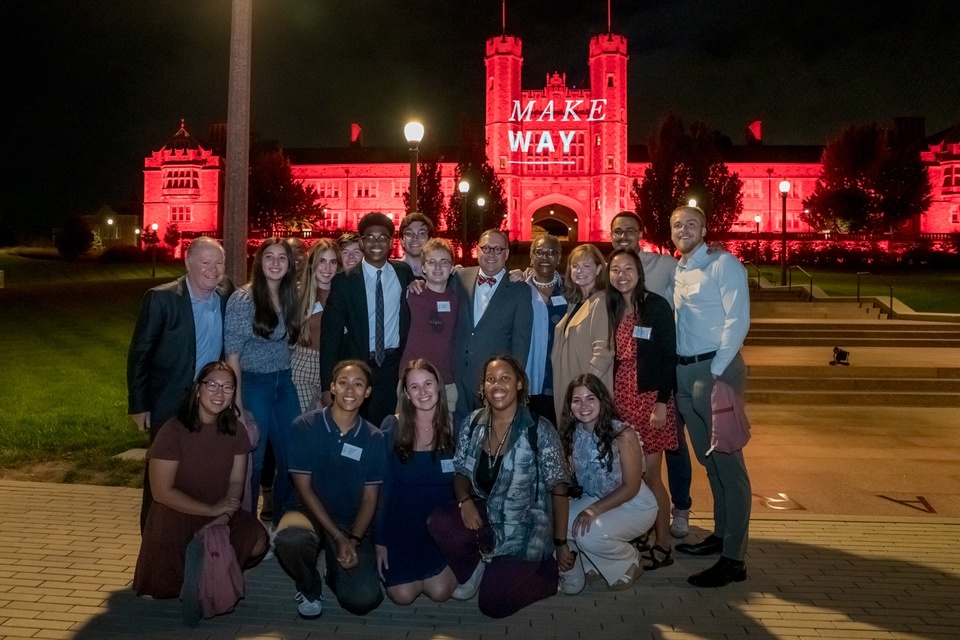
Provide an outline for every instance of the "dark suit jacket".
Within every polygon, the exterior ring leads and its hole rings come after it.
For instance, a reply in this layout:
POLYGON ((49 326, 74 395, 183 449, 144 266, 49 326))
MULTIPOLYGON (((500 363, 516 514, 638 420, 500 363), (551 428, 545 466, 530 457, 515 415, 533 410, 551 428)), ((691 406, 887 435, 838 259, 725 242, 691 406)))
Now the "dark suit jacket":
POLYGON ((458 287, 461 292, 461 300, 454 367, 458 388, 457 418, 461 419, 474 409, 480 406, 477 400, 483 366, 492 355, 512 354, 524 367, 528 356, 532 331, 533 313, 530 289, 526 282, 510 283, 509 274, 505 274, 478 324, 474 326, 473 302, 479 266, 460 270, 458 287))
MULTIPOLYGON (((333 369, 338 361, 348 359, 358 359, 366 362, 369 357, 369 320, 366 293, 361 262, 353 268, 334 277, 321 321, 320 368, 321 389, 329 390, 333 369)), ((396 272, 401 288, 399 333, 401 354, 405 345, 410 323, 410 314, 406 299, 407 288, 414 278, 413 272, 407 264, 398 260, 388 260, 396 272)))
MULTIPOLYGON (((127 364, 128 412, 134 414, 149 411, 151 433, 175 415, 193 383, 196 364, 196 333, 191 303, 185 275, 177 280, 148 290, 142 300, 138 318, 129 347, 127 364)), ((217 289, 221 304, 221 319, 225 316, 226 302, 235 287, 227 277, 217 289)))

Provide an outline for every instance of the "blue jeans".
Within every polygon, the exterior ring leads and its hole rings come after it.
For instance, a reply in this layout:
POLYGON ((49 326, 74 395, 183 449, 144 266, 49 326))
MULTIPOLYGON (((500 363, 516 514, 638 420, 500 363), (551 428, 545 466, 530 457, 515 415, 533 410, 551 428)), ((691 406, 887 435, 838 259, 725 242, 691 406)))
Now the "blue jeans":
POLYGON ((259 497, 260 481, 268 438, 272 445, 276 460, 276 474, 273 486, 273 498, 274 504, 273 523, 277 525, 294 492, 288 472, 287 458, 292 422, 300 414, 298 396, 288 369, 269 373, 255 373, 245 371, 241 373, 243 408, 252 414, 259 428, 260 437, 256 448, 253 452, 252 477, 250 490, 255 506, 259 497))
POLYGON ((682 417, 677 423, 679 448, 675 451, 665 451, 669 490, 674 508, 681 510, 690 510, 692 503, 690 492, 692 477, 692 466, 682 417))

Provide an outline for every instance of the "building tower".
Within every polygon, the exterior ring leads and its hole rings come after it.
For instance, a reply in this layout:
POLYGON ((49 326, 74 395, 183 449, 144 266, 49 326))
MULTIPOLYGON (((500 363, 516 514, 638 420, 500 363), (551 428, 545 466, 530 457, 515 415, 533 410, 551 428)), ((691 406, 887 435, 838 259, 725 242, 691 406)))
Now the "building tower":
POLYGON ((507 229, 519 229, 518 206, 519 180, 511 175, 509 132, 511 125, 510 120, 515 100, 521 98, 522 46, 520 38, 503 34, 486 40, 485 66, 486 72, 485 84, 486 98, 485 129, 487 158, 497 175, 503 181, 504 195, 508 206, 507 229))
POLYGON ((591 169, 592 181, 591 190, 593 198, 589 220, 589 238, 594 239, 606 238, 612 217, 619 211, 632 208, 629 191, 630 185, 627 175, 627 44, 625 37, 608 32, 591 38, 589 49, 590 89, 593 100, 605 100, 603 114, 591 114, 591 169))

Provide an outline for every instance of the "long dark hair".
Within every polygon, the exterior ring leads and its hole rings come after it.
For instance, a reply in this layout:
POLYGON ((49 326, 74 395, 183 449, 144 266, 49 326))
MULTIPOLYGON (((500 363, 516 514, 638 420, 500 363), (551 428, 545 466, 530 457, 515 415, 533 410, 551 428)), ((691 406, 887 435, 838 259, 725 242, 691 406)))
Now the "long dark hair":
MULTIPOLYGON (((635 262, 638 278, 638 282, 631 296, 632 310, 636 317, 636 322, 641 325, 643 316, 643 306, 646 296, 644 271, 638 254, 632 250, 626 249, 617 249, 610 256, 607 262, 607 276, 610 281, 610 270, 615 258, 621 255, 627 256, 635 262)), ((621 293, 612 284, 607 289, 606 297, 609 321, 609 330, 608 341, 611 346, 616 345, 616 332, 620 321, 627 312, 627 306, 621 293)))
POLYGON ((614 430, 613 421, 617 418, 613 400, 602 381, 595 374, 588 373, 577 376, 568 385, 559 422, 559 433, 564 452, 568 458, 572 455, 574 435, 577 423, 570 409, 573 393, 576 388, 582 386, 587 388, 599 400, 600 410, 594 432, 597 437, 598 458, 601 464, 605 464, 608 472, 612 470, 613 462, 612 445, 619 433, 614 430))
POLYGON ((178 415, 179 421, 191 432, 197 432, 201 430, 199 398, 202 385, 212 371, 224 371, 230 374, 235 390, 228 406, 219 412, 216 417, 217 431, 222 434, 235 435, 239 419, 240 412, 236 404, 237 391, 236 386, 237 380, 236 373, 227 363, 220 361, 215 361, 207 364, 202 367, 190 389, 187 397, 181 406, 178 415))
POLYGON ((296 263, 292 248, 284 239, 276 237, 265 239, 256 252, 253 263, 250 287, 255 309, 253 327, 254 333, 267 340, 279 324, 279 317, 272 304, 268 285, 262 266, 264 252, 269 246, 282 245, 288 260, 288 269, 280 283, 278 295, 287 333, 288 344, 296 344, 300 329, 300 320, 298 310, 298 299, 296 283, 296 263))
POLYGON ((408 375, 414 370, 421 370, 433 375, 437 383, 438 399, 432 423, 434 435, 432 452, 435 459, 443 452, 452 451, 453 445, 451 422, 444 383, 439 373, 431 362, 425 359, 419 358, 409 362, 401 377, 402 391, 399 400, 398 431, 394 446, 394 450, 401 462, 406 463, 413 454, 416 440, 416 409, 406 392, 408 375))

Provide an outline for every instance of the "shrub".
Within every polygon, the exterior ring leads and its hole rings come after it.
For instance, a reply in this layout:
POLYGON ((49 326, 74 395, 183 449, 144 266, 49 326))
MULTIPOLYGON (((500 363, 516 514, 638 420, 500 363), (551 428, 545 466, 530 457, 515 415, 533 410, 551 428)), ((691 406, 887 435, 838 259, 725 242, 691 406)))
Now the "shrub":
POLYGON ((103 263, 121 263, 140 262, 145 261, 148 257, 145 252, 138 247, 129 245, 112 246, 104 250, 98 259, 103 263))
POLYGON ((92 247, 94 240, 94 235, 88 224, 79 216, 73 215, 66 218, 62 226, 54 232, 54 243, 60 255, 69 260, 74 260, 85 253, 92 247))

